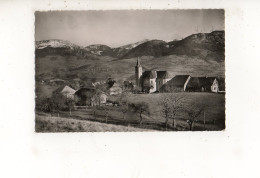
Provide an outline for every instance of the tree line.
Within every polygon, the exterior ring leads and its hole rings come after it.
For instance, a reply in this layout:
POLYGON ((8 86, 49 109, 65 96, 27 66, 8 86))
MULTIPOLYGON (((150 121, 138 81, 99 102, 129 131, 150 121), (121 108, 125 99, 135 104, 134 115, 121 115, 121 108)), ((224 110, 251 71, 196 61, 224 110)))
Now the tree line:
MULTIPOLYGON (((165 123, 164 127, 166 131, 170 125, 175 130, 177 125, 176 121, 178 117, 178 113, 183 113, 183 112, 187 113, 187 117, 186 121, 189 127, 189 130, 192 130, 194 124, 205 109, 205 106, 199 106, 195 104, 186 104, 189 102, 185 102, 186 97, 185 94, 178 95, 172 94, 168 94, 166 95, 162 95, 157 103, 160 111, 160 115, 165 118, 165 123)), ((73 99, 67 97, 61 94, 56 94, 50 98, 46 98, 36 99, 36 109, 45 112, 52 114, 50 115, 55 115, 59 117, 61 111, 69 111, 70 117, 75 104, 73 99)), ((139 119, 139 127, 143 126, 144 115, 150 116, 150 108, 149 103, 143 102, 129 102, 127 98, 127 94, 128 93, 124 92, 115 98, 117 105, 116 109, 122 113, 122 120, 126 122, 127 121, 126 117, 126 113, 129 112, 135 113, 139 119)), ((105 122, 108 123, 112 106, 102 105, 91 106, 95 120, 97 116, 97 110, 103 112, 105 117, 105 122)))

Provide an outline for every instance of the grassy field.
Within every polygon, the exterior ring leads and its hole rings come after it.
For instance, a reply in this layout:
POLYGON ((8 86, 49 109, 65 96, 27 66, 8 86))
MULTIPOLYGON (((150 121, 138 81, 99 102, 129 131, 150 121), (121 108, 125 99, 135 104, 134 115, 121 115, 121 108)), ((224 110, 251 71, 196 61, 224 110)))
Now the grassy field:
MULTIPOLYGON (((225 95, 223 94, 208 93, 196 92, 186 92, 184 93, 173 93, 176 97, 182 95, 184 96, 183 103, 187 105, 195 104, 196 105, 201 106, 205 105, 206 120, 208 121, 217 120, 225 120, 225 95)), ((127 97, 130 102, 139 102, 143 101, 149 104, 150 108, 151 116, 157 118, 157 119, 161 119, 161 114, 160 112, 161 108, 159 104, 158 104, 161 98, 165 95, 170 95, 167 93, 159 93, 157 94, 132 94, 127 97)), ((187 116, 183 112, 179 114, 178 119, 186 119, 187 116)), ((201 115, 200 119, 203 119, 201 115)))
MULTIPOLYGON (((192 104, 201 107, 205 106, 205 112, 206 130, 223 130, 225 127, 225 95, 223 94, 208 93, 196 92, 186 92, 184 93, 172 93, 177 97, 181 95, 184 96, 182 103, 187 106, 192 105, 192 104)), ((161 97, 169 95, 168 93, 159 93, 157 94, 132 94, 128 95, 127 100, 132 103, 139 102, 144 102, 149 104, 150 111, 150 115, 145 118, 151 122, 160 123, 164 123, 165 119, 161 111, 161 107, 159 103, 161 99, 161 97)), ((189 118, 185 111, 180 111, 176 117, 177 130, 187 130, 188 128, 186 122, 189 118)), ((204 125, 203 124, 204 117, 204 113, 199 115, 195 124, 194 122, 194 130, 203 130, 204 125)))
MULTIPOLYGON (((136 64, 136 58, 124 59, 119 60, 114 58, 101 56, 94 60, 90 59, 79 59, 73 56, 67 56, 51 55, 53 56, 40 57, 36 59, 36 77, 44 80, 48 78, 60 78, 66 80, 72 80, 76 76, 82 79, 87 76, 90 78, 100 78, 105 79, 109 76, 117 80, 129 80, 134 74, 134 68, 136 64)), ((145 56, 141 57, 141 63, 143 67, 143 71, 148 70, 166 70, 170 73, 171 77, 182 74, 194 76, 224 76, 225 67, 224 62, 218 62, 210 60, 207 61, 193 57, 170 55, 171 56, 153 57, 149 56, 145 56)))
MULTIPOLYGON (((176 96, 181 95, 185 95, 183 102, 185 105, 189 106, 189 104, 195 104, 198 106, 206 105, 205 112, 206 128, 204 128, 203 119, 203 114, 200 114, 193 126, 192 130, 196 131, 209 130, 221 130, 225 129, 225 95, 221 94, 207 93, 175 93, 176 96)), ((81 120, 95 123, 100 122, 98 123, 102 124, 95 129, 95 125, 92 126, 90 130, 93 131, 102 131, 100 128, 104 126, 104 131, 107 130, 108 132, 106 125, 112 124, 112 125, 120 127, 132 127, 139 128, 139 117, 137 113, 133 113, 130 109, 125 114, 124 118, 119 106, 109 106, 108 109, 108 116, 106 120, 106 118, 104 110, 97 109, 94 114, 92 109, 90 108, 82 110, 78 110, 72 111, 72 116, 66 111, 60 112, 60 117, 75 119, 79 121, 81 120)), ((158 103, 161 97, 169 94, 165 93, 161 93, 157 94, 130 94, 127 96, 127 100, 132 103, 143 101, 149 104, 150 114, 143 114, 143 123, 140 129, 146 129, 159 130, 163 131, 168 130, 168 131, 175 130, 182 131, 189 130, 189 125, 187 124, 188 116, 184 111, 179 112, 175 120, 175 127, 171 126, 173 120, 169 120, 169 123, 166 130, 165 125, 165 119, 160 111, 161 111, 161 107, 158 103)), ((71 131, 80 131, 75 127, 71 127, 71 131)), ((36 129, 38 124, 43 125, 36 121, 36 129)))
POLYGON ((118 125, 106 124, 97 122, 89 121, 77 120, 77 119, 61 117, 54 117, 56 116, 51 117, 45 114, 42 115, 36 114, 36 124, 35 131, 38 132, 122 132, 143 131, 147 131, 149 130, 144 129, 122 126, 118 125))

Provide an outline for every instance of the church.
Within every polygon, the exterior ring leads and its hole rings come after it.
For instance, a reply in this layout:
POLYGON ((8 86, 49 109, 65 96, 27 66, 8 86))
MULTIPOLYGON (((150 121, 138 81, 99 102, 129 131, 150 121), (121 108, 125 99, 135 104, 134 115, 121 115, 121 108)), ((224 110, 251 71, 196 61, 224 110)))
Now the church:
POLYGON ((135 68, 135 73, 136 85, 139 89, 140 90, 147 93, 152 93, 159 90, 162 86, 164 84, 170 80, 170 76, 168 72, 166 71, 155 71, 157 70, 145 71, 143 72, 139 57, 138 56, 137 62, 135 68))

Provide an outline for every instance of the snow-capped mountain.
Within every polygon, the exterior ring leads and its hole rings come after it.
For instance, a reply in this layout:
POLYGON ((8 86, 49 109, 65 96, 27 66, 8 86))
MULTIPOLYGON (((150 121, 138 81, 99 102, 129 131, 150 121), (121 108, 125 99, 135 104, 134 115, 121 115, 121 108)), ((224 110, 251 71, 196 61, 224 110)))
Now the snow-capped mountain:
POLYGON ((87 50, 87 51, 93 54, 101 56, 102 55, 112 56, 113 51, 112 50, 109 46, 100 44, 95 44, 97 45, 90 45, 84 48, 87 50))
POLYGON ((136 47, 141 44, 145 43, 146 42, 150 40, 146 39, 145 40, 139 41, 135 43, 126 45, 120 47, 118 48, 132 49, 136 47))
POLYGON ((146 39, 135 43, 122 46, 115 48, 112 49, 115 56, 116 57, 121 57, 123 56, 131 50, 136 47, 150 40, 146 39))
POLYGON ((132 44, 129 44, 115 48, 110 48, 109 46, 100 44, 90 45, 84 48, 92 54, 98 55, 100 56, 102 55, 116 57, 121 57, 125 55, 128 52, 139 45, 144 43, 150 40, 146 39, 132 44))
POLYGON ((80 46, 74 44, 68 41, 61 40, 55 39, 51 39, 53 40, 48 40, 36 41, 35 43, 36 49, 43 49, 48 47, 57 48, 68 48, 72 49, 76 47, 79 48, 80 46))
POLYGON ((48 40, 36 41, 35 43, 36 57, 42 57, 48 55, 63 55, 61 56, 67 55, 71 55, 76 56, 82 58, 90 57, 91 53, 87 51, 84 47, 77 45, 74 44, 68 41, 54 39, 52 40, 48 40))
POLYGON ((83 58, 90 57, 98 58, 98 56, 108 56, 119 59, 126 58, 130 58, 142 56, 152 56, 159 57, 157 56, 177 55, 196 56, 203 59, 224 60, 224 53, 225 49, 224 40, 224 31, 214 31, 210 33, 203 33, 193 34, 183 39, 179 40, 174 40, 167 42, 160 40, 144 40, 134 43, 115 48, 110 48, 109 46, 100 44, 94 45, 90 45, 84 48, 84 47, 76 45, 67 41, 59 40, 52 40, 36 41, 36 56, 43 56, 55 54, 63 55, 73 55, 79 58, 83 58))

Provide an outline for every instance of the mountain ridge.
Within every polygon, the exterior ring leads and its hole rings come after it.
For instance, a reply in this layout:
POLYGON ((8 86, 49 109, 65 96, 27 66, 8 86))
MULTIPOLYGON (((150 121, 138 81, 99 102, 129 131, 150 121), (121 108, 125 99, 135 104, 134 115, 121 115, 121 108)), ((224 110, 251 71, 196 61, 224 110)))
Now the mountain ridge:
POLYGON ((35 42, 36 51, 36 55, 41 56, 51 54, 60 53, 64 55, 74 55, 80 58, 92 57, 97 56, 107 56, 120 59, 136 57, 147 56, 153 56, 155 57, 171 55, 185 55, 195 57, 197 57, 208 60, 212 60, 223 61, 224 59, 225 45, 224 41, 225 37, 225 31, 214 31, 209 33, 201 33, 193 34, 184 38, 180 40, 173 40, 169 42, 166 42, 162 40, 150 40, 146 39, 135 43, 129 44, 114 48, 109 47, 108 45, 98 44, 89 45, 85 47, 74 44, 68 41, 55 39, 51 40, 44 40, 35 42))

